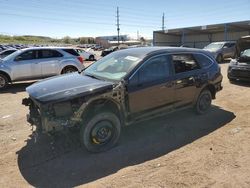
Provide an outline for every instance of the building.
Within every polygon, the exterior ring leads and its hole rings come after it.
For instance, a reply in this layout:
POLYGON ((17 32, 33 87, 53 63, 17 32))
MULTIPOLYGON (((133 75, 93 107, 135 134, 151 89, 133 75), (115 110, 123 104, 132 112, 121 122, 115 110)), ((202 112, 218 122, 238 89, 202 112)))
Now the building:
POLYGON ((194 27, 180 28, 167 30, 153 31, 153 42, 154 46, 180 46, 182 45, 187 47, 202 48, 212 42, 223 41, 235 41, 242 36, 250 35, 250 20, 246 21, 228 23, 218 24, 199 26, 194 27))
MULTIPOLYGON (((96 37, 103 40, 112 41, 117 41, 118 40, 118 36, 116 35, 112 35, 114 36, 102 36, 96 37)), ((127 41, 128 40, 128 36, 126 35, 120 35, 119 38, 120 41, 127 41)))
MULTIPOLYGON (((106 48, 113 46, 117 46, 118 44, 118 36, 116 35, 112 35, 114 36, 104 36, 96 37, 95 42, 96 40, 96 43, 106 48)), ((127 36, 129 35, 120 35, 119 38, 119 44, 128 45, 134 45, 141 44, 141 42, 140 41, 130 40, 131 39, 127 36)))

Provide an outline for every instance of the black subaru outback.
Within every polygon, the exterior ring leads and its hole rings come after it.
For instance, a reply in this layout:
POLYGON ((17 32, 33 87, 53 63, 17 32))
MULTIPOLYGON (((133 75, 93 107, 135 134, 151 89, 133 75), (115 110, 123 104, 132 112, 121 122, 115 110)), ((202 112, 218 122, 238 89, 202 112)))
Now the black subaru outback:
POLYGON ((29 98, 23 99, 23 104, 29 107, 30 112, 27 118, 30 123, 37 126, 37 131, 42 131, 47 133, 60 130, 71 127, 80 126, 80 138, 82 145, 92 152, 99 152, 107 150, 114 146, 117 142, 120 136, 121 126, 129 125, 135 122, 163 115, 171 111, 188 107, 193 107, 199 115, 207 112, 210 108, 212 99, 215 99, 216 93, 222 89, 221 83, 222 79, 220 68, 213 57, 209 53, 202 50, 186 48, 154 47, 142 47, 117 51, 101 59, 93 64, 81 73, 73 73, 52 78, 41 81, 29 86, 26 90, 29 94, 29 98))

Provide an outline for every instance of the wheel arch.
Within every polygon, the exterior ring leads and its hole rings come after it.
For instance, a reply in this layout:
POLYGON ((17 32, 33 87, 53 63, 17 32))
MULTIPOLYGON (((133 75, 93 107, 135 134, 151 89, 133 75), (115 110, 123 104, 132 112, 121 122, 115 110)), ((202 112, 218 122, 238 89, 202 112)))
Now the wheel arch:
POLYGON ((77 67, 77 66, 70 64, 71 65, 66 65, 61 68, 60 74, 63 74, 63 71, 67 68, 73 68, 77 70, 78 72, 79 70, 77 67))
POLYGON ((110 98, 100 98, 92 101, 87 105, 82 113, 82 117, 84 120, 88 119, 94 115, 95 114, 99 112, 104 111, 112 112, 116 114, 120 120, 122 125, 123 125, 124 121, 124 118, 123 111, 120 104, 114 100, 110 98))
POLYGON ((5 77, 6 75, 6 77, 8 80, 8 82, 12 82, 12 81, 9 74, 1 70, 0 69, 0 74, 3 74, 5 77))
POLYGON ((214 85, 210 83, 206 85, 203 85, 205 86, 201 88, 199 92, 198 91, 195 97, 195 101, 194 99, 193 104, 195 104, 198 98, 203 91, 206 90, 210 91, 212 98, 213 99, 217 98, 216 97, 216 90, 214 85))

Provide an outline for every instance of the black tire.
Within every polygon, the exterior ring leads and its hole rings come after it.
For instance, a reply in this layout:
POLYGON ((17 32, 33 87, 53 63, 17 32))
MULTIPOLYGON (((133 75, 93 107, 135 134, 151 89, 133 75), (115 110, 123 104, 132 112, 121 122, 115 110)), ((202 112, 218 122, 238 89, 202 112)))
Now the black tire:
POLYGON ((212 96, 210 91, 208 90, 203 90, 200 94, 196 102, 195 109, 198 115, 199 114, 204 114, 208 112, 211 106, 212 100, 212 96))
POLYGON ((222 63, 223 62, 223 58, 222 54, 219 54, 216 59, 218 63, 222 63))
POLYGON ((74 72, 77 72, 79 70, 75 67, 71 66, 70 67, 66 67, 62 70, 62 74, 66 74, 74 72))
POLYGON ((0 74, 0 90, 2 90, 6 88, 8 84, 8 80, 6 76, 2 74, 0 74))
POLYGON ((89 119, 85 125, 82 125, 80 133, 80 139, 82 146, 85 146, 88 151, 98 153, 96 152, 101 152, 106 151, 112 148, 118 141, 120 136, 121 128, 121 124, 119 118, 114 113, 110 112, 100 112, 89 119))
POLYGON ((90 55, 89 58, 90 61, 94 61, 95 60, 94 55, 90 55))

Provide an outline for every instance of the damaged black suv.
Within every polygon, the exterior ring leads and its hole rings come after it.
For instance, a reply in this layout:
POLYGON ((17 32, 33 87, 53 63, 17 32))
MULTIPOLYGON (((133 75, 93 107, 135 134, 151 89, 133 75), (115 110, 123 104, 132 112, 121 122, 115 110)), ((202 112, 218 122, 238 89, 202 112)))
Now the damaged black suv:
POLYGON ((193 107, 199 115, 207 112, 210 108, 212 99, 215 99, 216 92, 222 89, 221 83, 222 79, 220 68, 213 57, 209 53, 202 50, 186 48, 154 47, 142 47, 138 48, 127 49, 115 52, 99 60, 86 69, 81 73, 73 73, 52 78, 41 81, 29 86, 26 90, 29 94, 29 98, 23 99, 23 104, 29 107, 30 112, 27 118, 30 123, 37 126, 37 130, 47 133, 60 130, 71 127, 80 126, 80 140, 87 149, 92 152, 99 152, 107 150, 114 146, 117 142, 120 136, 121 126, 129 125, 138 121, 145 120, 163 115, 169 112, 186 107, 193 107))

